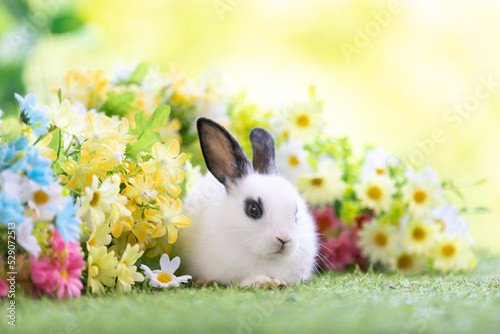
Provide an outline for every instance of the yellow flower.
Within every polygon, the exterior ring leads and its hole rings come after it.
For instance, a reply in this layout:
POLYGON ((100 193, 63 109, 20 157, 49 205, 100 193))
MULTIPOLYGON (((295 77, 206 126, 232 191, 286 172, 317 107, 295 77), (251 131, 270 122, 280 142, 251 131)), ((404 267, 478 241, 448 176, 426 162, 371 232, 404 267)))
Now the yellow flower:
POLYGON ((131 285, 137 282, 141 282, 144 280, 144 276, 137 272, 137 268, 134 264, 142 255, 144 251, 140 251, 140 248, 138 244, 132 246, 128 243, 122 255, 117 268, 118 273, 117 278, 117 290, 121 292, 131 292, 131 285))
POLYGON ((112 230, 112 227, 108 224, 101 224, 96 228, 92 230, 88 242, 87 240, 87 245, 95 247, 106 246, 110 244, 112 239, 110 234, 112 230))
MULTIPOLYGON (((108 222, 113 226, 118 220, 123 219, 127 217, 131 217, 131 212, 126 206, 128 201, 126 197, 124 196, 118 196, 114 197, 116 198, 115 202, 111 203, 111 209, 108 216, 107 221, 108 222)), ((118 176, 115 173, 114 176, 118 176)))
POLYGON ((103 171, 109 171, 119 164, 121 164, 125 158, 125 145, 119 143, 117 140, 114 139, 100 145, 93 156, 93 158, 95 161, 103 171))
POLYGON ((155 184, 154 180, 150 177, 138 174, 135 178, 130 178, 128 181, 129 185, 124 189, 124 193, 129 199, 133 199, 139 204, 144 205, 149 203, 150 199, 154 198, 158 195, 158 191, 154 190, 155 184))
POLYGON ((95 115, 91 113, 86 113, 85 116, 86 129, 84 132, 85 138, 97 144, 97 145, 105 142, 110 139, 109 131, 115 127, 117 122, 113 120, 109 117, 105 115, 101 114, 95 115))
POLYGON ((134 219, 130 216, 126 216, 128 217, 123 217, 114 223, 113 228, 111 232, 114 238, 120 238, 122 234, 122 233, 131 231, 134 225, 134 219))
POLYGON ((38 142, 35 146, 40 152, 41 155, 51 160, 51 161, 55 161, 57 159, 57 155, 55 151, 52 149, 47 147, 47 146, 51 141, 53 137, 50 133, 45 136, 45 138, 38 142))
POLYGON ((168 239, 167 235, 162 237, 158 238, 147 238, 150 240, 146 240, 145 248, 149 250, 146 254, 145 256, 149 258, 154 258, 165 253, 170 254, 172 253, 173 246, 168 243, 168 239))
POLYGON ((178 234, 178 229, 188 227, 191 221, 187 217, 180 215, 182 208, 182 203, 180 199, 176 199, 171 204, 166 198, 158 197, 157 199, 160 211, 156 211, 156 216, 151 219, 157 223, 151 235, 154 239, 163 236, 168 232, 168 241, 171 245, 176 242, 178 234))
POLYGON ((439 233, 437 225, 431 222, 427 222, 420 219, 414 219, 409 222, 404 230, 404 235, 403 244, 408 252, 419 254, 427 254, 431 250, 435 243, 437 234, 439 233))
POLYGON ((167 149, 162 143, 155 143, 152 148, 153 159, 143 163, 141 166, 144 172, 149 174, 153 174, 153 179, 158 184, 165 182, 165 175, 167 175, 170 182, 174 184, 177 180, 178 174, 177 168, 181 166, 186 161, 186 154, 184 153, 179 154, 180 150, 180 146, 178 141, 174 140, 170 144, 167 149))
POLYGON ((75 190, 80 188, 83 189, 92 181, 92 175, 94 171, 94 167, 88 164, 90 157, 88 152, 84 150, 81 150, 81 161, 79 164, 70 158, 63 157, 64 163, 60 165, 64 172, 68 173, 69 179, 69 183, 65 186, 75 190))
POLYGON ((434 264, 434 268, 445 272, 462 270, 467 268, 469 264, 470 256, 468 251, 467 242, 465 238, 459 236, 441 235, 436 244, 433 254, 435 259, 434 264))
POLYGON ((87 262, 88 270, 88 286, 90 286, 92 293, 101 293, 105 291, 104 286, 113 287, 115 286, 115 278, 117 274, 118 259, 114 256, 114 252, 109 252, 105 246, 95 247, 91 246, 87 246, 88 252, 87 262))
POLYGON ((110 212, 112 203, 116 201, 116 196, 119 189, 116 185, 112 184, 110 178, 107 178, 99 187, 99 179, 94 174, 91 186, 85 188, 84 194, 81 198, 81 205, 77 213, 81 217, 89 224, 89 230, 92 231, 105 221, 105 213, 110 212))
POLYGON ((53 123, 57 128, 66 133, 73 136, 78 137, 83 137, 86 128, 86 124, 82 115, 80 115, 79 110, 75 107, 71 105, 67 99, 64 100, 60 103, 57 97, 53 97, 49 113, 51 117, 53 123))
POLYGON ((373 220, 372 222, 364 224, 359 233, 360 240, 359 242, 364 256, 368 257, 371 262, 380 262, 386 265, 392 265, 394 258, 398 251, 398 232, 396 227, 390 224, 384 224, 377 220, 373 220))
MULTIPOLYGON (((193 166, 191 162, 191 161, 188 160, 185 165, 184 167, 186 171, 185 175, 186 181, 185 187, 187 192, 188 192, 195 187, 196 182, 202 178, 201 167, 200 165, 193 166)), ((172 195, 172 196, 177 197, 177 196, 172 195)))
POLYGON ((99 101, 104 99, 107 91, 109 90, 109 81, 105 74, 105 72, 101 70, 96 71, 86 70, 73 70, 68 72, 65 78, 67 89, 66 96, 73 102, 79 101, 83 103, 87 109, 93 108, 97 103, 99 101))
POLYGON ((174 140, 177 140, 178 142, 182 142, 182 138, 179 132, 182 126, 181 122, 176 118, 175 118, 171 120, 167 120, 166 124, 158 129, 158 133, 160 134, 162 143, 163 142, 170 142, 174 140))

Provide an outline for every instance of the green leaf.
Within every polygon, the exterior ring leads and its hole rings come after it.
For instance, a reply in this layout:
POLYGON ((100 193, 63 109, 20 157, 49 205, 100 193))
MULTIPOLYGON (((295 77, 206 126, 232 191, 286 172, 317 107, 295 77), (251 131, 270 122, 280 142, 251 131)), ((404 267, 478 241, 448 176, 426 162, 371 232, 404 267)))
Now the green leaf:
POLYGON ((136 125, 134 129, 129 130, 129 134, 134 135, 142 135, 146 130, 148 122, 146 114, 142 111, 140 111, 135 113, 134 117, 136 125))
POLYGON ((144 132, 144 133, 133 145, 127 144, 126 151, 126 158, 133 163, 137 163, 137 157, 143 152, 150 152, 153 144, 161 140, 159 133, 153 131, 144 132))
POLYGON ((62 92, 60 88, 59 89, 57 93, 57 96, 60 104, 61 102, 62 104, 62 92))
POLYGON ((72 32, 79 29, 83 26, 84 22, 72 14, 60 14, 53 19, 50 25, 50 30, 52 34, 62 34, 72 32))
POLYGON ((107 99, 101 110, 106 113, 107 116, 119 115, 117 116, 123 117, 127 115, 131 110, 137 110, 131 104, 135 99, 134 93, 130 92, 125 92, 115 95, 111 93, 107 93, 107 99))
POLYGON ((145 113, 141 111, 136 113, 134 117, 136 125, 135 129, 129 130, 129 134, 142 136, 143 132, 152 131, 161 127, 165 122, 170 113, 170 107, 167 105, 161 105, 156 109, 148 121, 145 113))
POLYGON ((170 113, 170 106, 166 105, 162 105, 157 108, 156 109, 148 121, 147 130, 153 130, 162 127, 170 113))
POLYGON ((140 84, 144 79, 148 72, 148 65, 145 63, 140 63, 132 73, 126 83, 129 84, 140 84))

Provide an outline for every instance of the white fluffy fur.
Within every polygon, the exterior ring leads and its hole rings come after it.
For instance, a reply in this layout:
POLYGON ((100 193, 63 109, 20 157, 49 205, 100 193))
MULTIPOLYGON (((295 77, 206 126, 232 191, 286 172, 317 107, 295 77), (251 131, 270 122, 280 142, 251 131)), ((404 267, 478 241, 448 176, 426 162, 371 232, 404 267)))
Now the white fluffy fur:
POLYGON ((191 220, 191 225, 180 232, 177 248, 185 270, 196 279, 214 281, 226 285, 263 285, 270 281, 280 284, 289 284, 308 279, 314 270, 317 247, 317 239, 314 222, 302 197, 293 185, 282 177, 275 175, 264 175, 253 173, 243 177, 238 183, 230 186, 227 194, 225 187, 216 180, 211 173, 207 173, 195 186, 185 200, 186 213, 191 220), (251 219, 245 213, 244 203, 246 198, 261 199, 264 213, 262 218, 258 220, 251 219), (291 239, 282 254, 274 253, 282 247, 277 237, 283 240, 291 239))

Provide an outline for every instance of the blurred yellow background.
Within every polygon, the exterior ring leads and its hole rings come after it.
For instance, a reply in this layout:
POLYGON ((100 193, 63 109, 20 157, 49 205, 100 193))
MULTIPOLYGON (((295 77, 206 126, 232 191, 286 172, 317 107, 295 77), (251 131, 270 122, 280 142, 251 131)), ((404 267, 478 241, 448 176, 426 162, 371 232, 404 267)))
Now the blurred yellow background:
MULTIPOLYGON (((54 9, 71 9, 86 25, 71 34, 44 34, 26 57, 24 78, 27 90, 47 97, 48 88, 62 82, 63 75, 71 68, 103 69, 110 73, 117 61, 146 61, 166 70, 170 64, 176 64, 189 75, 197 77, 211 65, 217 65, 231 77, 234 87, 247 89, 249 99, 264 106, 279 107, 294 101, 307 99, 308 85, 316 84, 319 97, 325 100, 330 130, 337 136, 349 136, 359 153, 366 144, 375 145, 418 165, 431 164, 443 179, 452 178, 463 191, 469 207, 485 206, 491 209, 489 213, 467 215, 477 246, 500 252, 500 175, 498 171, 500 164, 500 45, 500 3, 493 1, 388 1, 368 0, 344 1, 250 0, 90 0, 73 3, 66 0, 28 1, 49 17, 54 9), (475 182, 487 178, 486 183, 474 187, 475 182)), ((7 34, 21 22, 8 16, 0 4, 0 32, 7 34)))

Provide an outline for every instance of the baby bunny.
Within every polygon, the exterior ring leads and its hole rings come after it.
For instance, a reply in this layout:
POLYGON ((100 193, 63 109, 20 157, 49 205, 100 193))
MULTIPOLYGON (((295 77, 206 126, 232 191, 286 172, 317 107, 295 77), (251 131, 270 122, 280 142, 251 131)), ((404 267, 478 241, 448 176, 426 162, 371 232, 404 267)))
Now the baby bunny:
POLYGON ((275 164, 274 141, 270 133, 261 128, 254 128, 250 133, 253 155, 253 165, 238 142, 224 127, 204 117, 198 119, 197 126, 202 153, 209 172, 197 182, 185 200, 186 213, 191 220, 190 227, 180 232, 177 249, 183 263, 184 269, 200 282, 217 282, 224 285, 255 286, 285 286, 310 278, 314 269, 316 252, 318 246, 315 225, 305 202, 295 187, 283 177, 279 176, 275 164))

